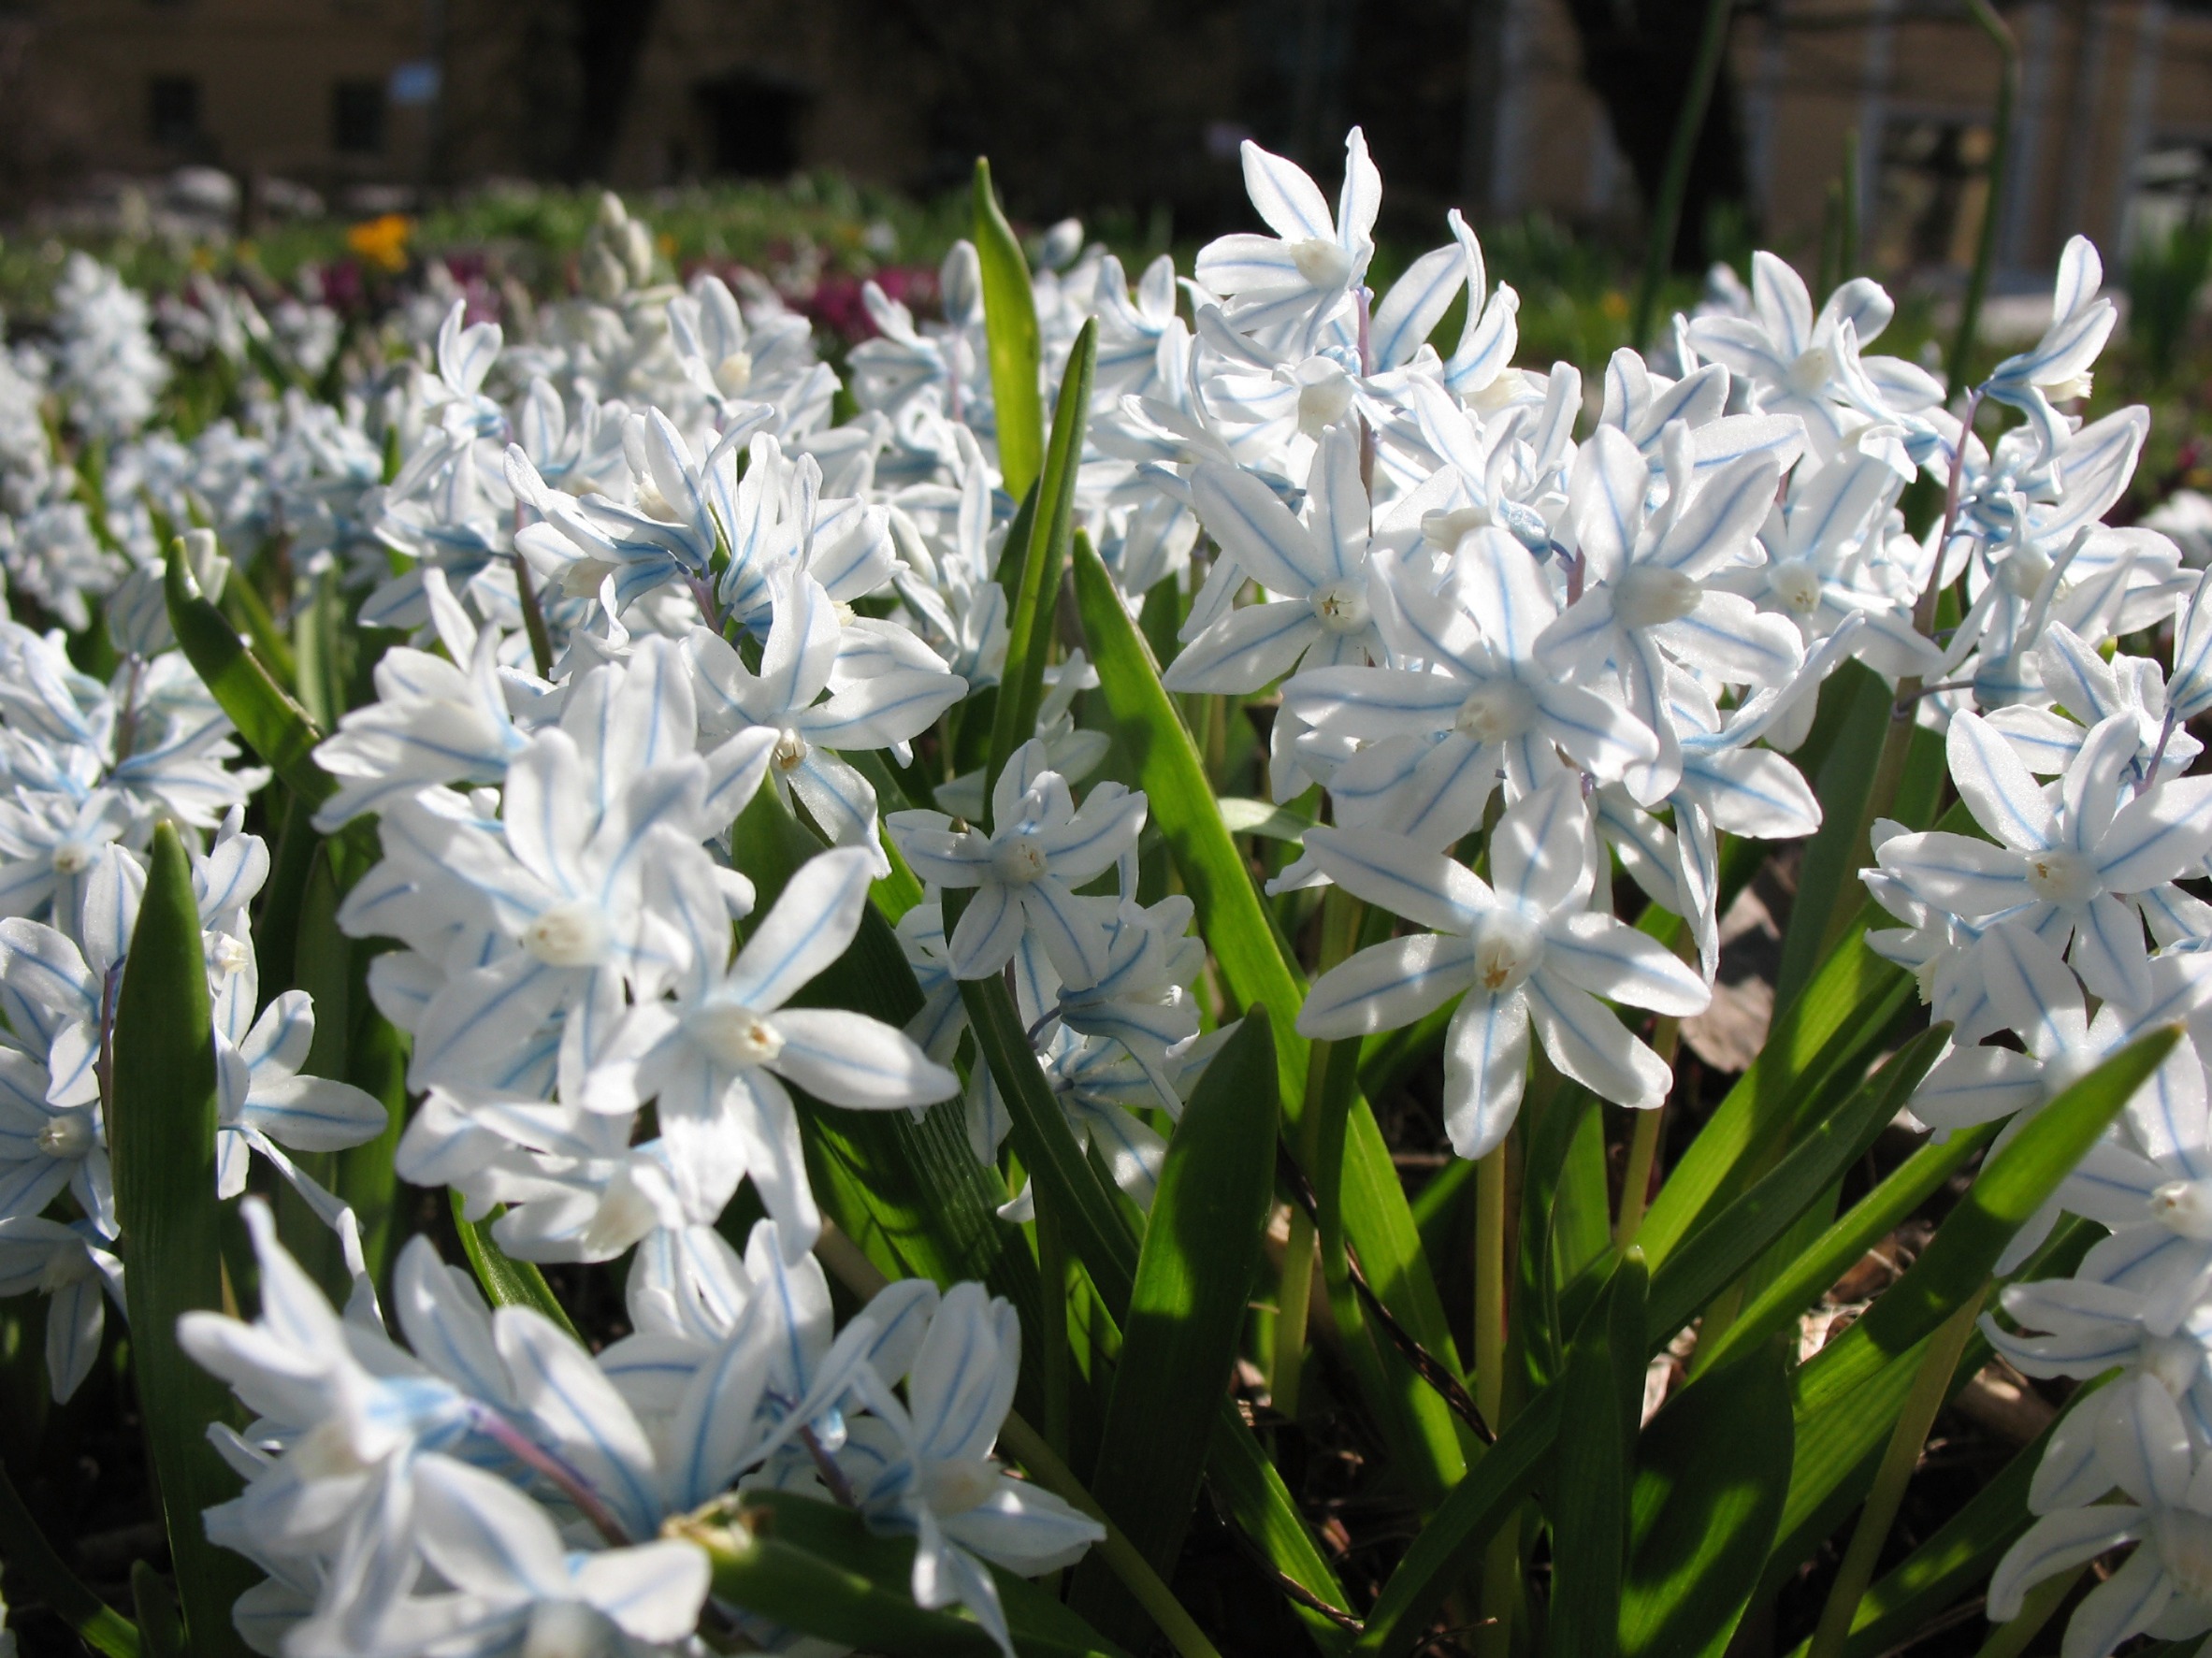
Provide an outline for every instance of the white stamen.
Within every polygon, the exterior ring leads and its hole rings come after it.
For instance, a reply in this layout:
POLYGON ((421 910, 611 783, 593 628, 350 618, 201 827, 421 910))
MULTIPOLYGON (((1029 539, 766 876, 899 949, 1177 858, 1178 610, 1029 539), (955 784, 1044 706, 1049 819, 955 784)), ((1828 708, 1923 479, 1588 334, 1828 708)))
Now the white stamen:
POLYGON ((1656 565, 1635 565, 1626 569, 1612 585, 1613 614, 1624 627, 1637 628, 1655 627, 1685 617, 1695 610, 1701 594, 1696 583, 1680 571, 1656 565))
POLYGON ((579 968, 598 965, 605 957, 610 942, 610 930, 605 916, 596 904, 583 899, 557 904, 542 913, 524 929, 522 945, 540 961, 555 967, 579 968))
POLYGON ((991 855, 991 868, 994 878, 1005 886, 1026 886, 1042 877, 1048 871, 1048 857, 1040 842, 1032 836, 1016 833, 993 844, 991 855))
POLYGON ((1457 731, 1482 743, 1507 742, 1525 735, 1533 725, 1537 712, 1537 700, 1527 685, 1508 679, 1481 686, 1468 695, 1454 721, 1457 731))
POLYGON ((685 1032, 702 1048, 731 1068, 745 1070, 773 1062, 782 1050, 784 1039, 767 1019, 751 1008, 739 1003, 706 1003, 685 1016, 685 1032))
POLYGON ((1811 397, 1819 394, 1834 372, 1835 361, 1833 354, 1825 347, 1813 346, 1798 356, 1789 367, 1788 380, 1791 389, 1801 396, 1811 397))
POLYGON ((1521 987, 1541 963, 1544 944, 1537 926, 1526 917, 1511 910, 1498 909, 1485 912, 1469 933, 1475 953, 1475 988, 1490 995, 1503 995, 1521 987))
POLYGON ((989 1460, 933 1463, 926 1465, 923 1480, 927 1503, 937 1515, 946 1516, 970 1511, 990 1498, 998 1487, 999 1467, 989 1460))
POLYGON ((2197 1241, 2212 1242, 2212 1180, 2176 1180, 2159 1187, 2151 1193, 2149 1203, 2152 1218, 2178 1235, 2197 1241))
POLYGON ((1823 593, 1820 579, 1815 569, 1802 561, 1790 560, 1776 564, 1770 569, 1768 579, 1770 588, 1778 602, 1787 609, 1802 616, 1810 616, 1818 607, 1823 593))
POLYGON ((95 848, 80 842, 65 841, 56 844, 51 853, 51 866, 56 874, 66 877, 80 875, 89 869, 95 857, 95 848))
POLYGON ((1351 255, 1335 241, 1319 238, 1309 238, 1290 243, 1288 251, 1294 266, 1308 283, 1319 289, 1341 288, 1348 281, 1353 268, 1351 255))
POLYGON ((2080 905, 2103 889, 2095 865, 2080 854, 2053 849, 2026 854, 2028 885, 2039 899, 2060 905, 2080 905))
POLYGON ((1369 625, 1371 616, 1364 580, 1352 578, 1327 584, 1313 591, 1308 600, 1313 613, 1326 629, 1334 634, 1348 635, 1364 631, 1369 625))
POLYGON ((75 1161, 86 1155, 94 1145, 94 1135, 89 1114, 70 1113, 52 1117, 39 1128, 35 1137, 37 1147, 44 1154, 58 1161, 75 1161))

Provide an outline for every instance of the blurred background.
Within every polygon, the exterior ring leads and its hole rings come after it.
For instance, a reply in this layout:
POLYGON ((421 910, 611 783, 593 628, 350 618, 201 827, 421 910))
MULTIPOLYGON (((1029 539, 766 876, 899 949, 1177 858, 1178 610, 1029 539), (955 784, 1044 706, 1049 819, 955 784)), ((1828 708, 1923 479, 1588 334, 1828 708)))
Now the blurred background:
MULTIPOLYGON (((487 316, 557 285, 604 184, 650 220, 675 275, 709 263, 750 269, 846 340, 868 329, 857 287, 871 277, 927 314, 936 260, 965 226, 967 170, 988 153, 1012 213, 1034 230, 1074 214, 1130 263, 1251 223, 1236 158, 1246 137, 1301 160, 1333 194, 1348 124, 1363 124, 1387 184, 1379 275, 1444 239, 1444 209, 1466 208, 1500 275, 1523 289, 1525 354, 1597 361, 1623 338, 1641 243, 1708 0, 0 0, 0 298, 13 330, 36 325, 67 245, 90 246, 158 292, 208 267, 315 289, 341 310, 387 277, 434 267, 487 316)), ((1684 305, 1711 264, 1771 246, 1814 278, 1866 270, 1908 296, 1903 327, 1941 328, 1993 208, 1995 296, 1982 324, 1994 345, 2042 326, 2052 263, 2069 234, 2091 235, 2134 307, 2138 366, 2185 379, 2212 240, 2202 229, 2212 183, 2212 0, 2016 0, 1997 7, 2019 46, 2008 167, 1990 200, 2000 53, 1961 0, 1743 0, 1732 7, 1719 79, 1694 155, 1672 259, 1684 305)))

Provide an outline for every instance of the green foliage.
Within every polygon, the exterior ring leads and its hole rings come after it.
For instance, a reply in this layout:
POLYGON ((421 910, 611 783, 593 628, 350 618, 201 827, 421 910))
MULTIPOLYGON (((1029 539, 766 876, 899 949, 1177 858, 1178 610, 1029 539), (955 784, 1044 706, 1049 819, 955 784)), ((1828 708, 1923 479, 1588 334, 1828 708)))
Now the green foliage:
MULTIPOLYGON (((714 1565, 715 1593, 785 1626, 822 1639, 925 1658, 988 1658, 998 1651, 990 1637, 964 1612, 925 1610, 915 1604, 908 1590, 915 1547, 911 1539, 875 1536, 856 1513, 788 1493, 763 1490, 731 1504, 732 1512, 686 1523, 680 1534, 705 1548, 714 1565)), ((1105 1640, 1052 1597, 1018 1576, 992 1569, 1019 1658, 1126 1658, 1123 1649, 1105 1640)))
MULTIPOLYGON (((1268 1014, 1255 1007, 1201 1080, 1170 1143, 1145 1232, 1106 1413, 1093 1495, 1142 1554, 1162 1573, 1171 1572, 1193 1509, 1216 1410, 1240 1346, 1245 1305, 1258 1267, 1272 1185, 1278 1113, 1268 1014)), ((1112 1613, 1101 1563, 1087 1563, 1077 1600, 1109 1629, 1127 1626, 1127 1617, 1112 1613)))
POLYGON ((224 1307, 223 1217, 215 1193, 216 1063, 199 921, 189 861, 175 828, 157 829, 136 934, 116 1001, 107 1104, 121 1240, 130 1264, 126 1278, 139 1406, 161 1498, 182 1609, 195 1654, 243 1653, 230 1619, 230 1606, 257 1578, 250 1563, 207 1539, 200 1512, 237 1494, 239 1481, 206 1437, 209 1423, 234 1420, 228 1389, 187 1357, 176 1339, 177 1319, 186 1311, 224 1307))

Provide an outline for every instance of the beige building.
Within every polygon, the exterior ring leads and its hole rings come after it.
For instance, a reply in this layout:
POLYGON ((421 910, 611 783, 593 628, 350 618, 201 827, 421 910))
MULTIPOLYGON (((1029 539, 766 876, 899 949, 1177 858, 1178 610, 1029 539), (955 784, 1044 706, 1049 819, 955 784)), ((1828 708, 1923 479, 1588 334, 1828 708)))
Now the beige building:
MULTIPOLYGON (((1866 267, 1885 271, 1966 265, 1981 218, 2002 56, 1957 0, 1771 0, 1739 8, 1728 45, 1745 138, 1752 210, 1764 240, 1809 264, 1817 251, 1831 183, 1841 183, 1848 133, 1859 138, 1858 215, 1866 267)), ((2169 0, 2018 0, 2001 8, 2021 51, 2011 166, 1999 206, 1999 267, 2046 268, 2068 236, 2084 232, 2109 249, 2212 202, 2212 5, 2169 0)), ((1564 0, 1507 0, 1504 84, 1488 181, 1493 213, 1538 206, 1572 221, 1630 218, 1639 210, 1633 180, 1612 143, 1600 107, 1580 80, 1577 41, 1564 0)))
POLYGON ((20 76, 80 166, 104 171, 152 172, 192 163, 295 179, 321 187, 415 177, 431 152, 438 92, 438 0, 16 0, 0 4, 0 27, 15 35, 20 76))
MULTIPOLYGON (((1414 8, 1395 0, 1091 0, 1032 12, 998 0, 658 0, 636 51, 633 90, 615 130, 592 136, 590 169, 625 187, 821 166, 906 187, 941 183, 986 142, 1041 201, 1234 201, 1234 142, 1299 19, 1337 18, 1334 60, 1297 68, 1316 107, 1361 119, 1360 40, 1402 26, 1414 8)), ((147 172, 190 162, 296 179, 323 190, 560 171, 576 166, 578 112, 592 106, 575 0, 0 0, 0 106, 9 102, 7 63, 91 168, 147 172)), ((1857 187, 1866 264, 1885 271, 1962 264, 1985 197, 1999 56, 1957 0, 1745 0, 1728 41, 1754 212, 1762 239, 1810 264, 1852 130, 1865 158, 1857 187)), ((2022 52, 2013 166, 1999 202, 2001 264, 2046 267, 2065 236, 2080 230, 2113 247, 2133 227, 2175 217, 2212 193, 2212 4, 2205 0, 2012 0, 2002 7, 2022 52)), ((1483 0, 1474 15, 1497 33, 1475 52, 1497 71, 1466 157, 1381 156, 1407 191, 1482 199, 1489 219, 1539 208, 1569 222, 1631 228, 1641 207, 1600 107, 1583 83, 1569 0, 1483 0)), ((1466 83, 1448 65, 1424 86, 1440 127, 1467 127, 1466 83)), ((1380 139, 1391 112, 1366 112, 1380 139)))

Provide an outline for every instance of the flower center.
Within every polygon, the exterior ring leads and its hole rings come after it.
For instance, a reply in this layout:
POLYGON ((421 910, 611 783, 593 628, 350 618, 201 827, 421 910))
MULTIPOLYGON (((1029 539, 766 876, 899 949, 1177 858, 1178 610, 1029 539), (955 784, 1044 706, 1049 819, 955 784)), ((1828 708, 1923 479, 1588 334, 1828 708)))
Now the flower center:
POLYGON ((1350 278, 1352 267, 1352 256, 1333 240, 1318 238, 1308 238, 1290 243, 1289 253, 1295 267, 1309 285, 1322 289, 1341 288, 1350 278))
POLYGON ((1803 561, 1791 560, 1774 565, 1769 572, 1769 585, 1777 601, 1787 609, 1802 616, 1810 616, 1818 607, 1821 598, 1821 584, 1818 574, 1803 561))
POLYGON ((1543 952, 1541 934, 1530 919, 1514 912, 1503 909, 1487 912, 1477 923, 1470 935, 1474 946, 1476 987, 1491 995, 1504 995, 1521 987, 1540 965, 1543 952))
POLYGON ((1627 569, 1612 585, 1613 612, 1622 626, 1632 628, 1651 627, 1678 620, 1693 613, 1701 595, 1696 582, 1679 571, 1663 567, 1636 565, 1627 569))
POLYGON ((55 873, 65 877, 81 874, 89 869, 94 858, 94 849, 81 842, 66 841, 56 844, 51 855, 51 865, 55 873))
POLYGON ((1341 419, 1352 402, 1355 389, 1351 378, 1336 369, 1318 381, 1301 385, 1298 399, 1298 423, 1300 432, 1307 437, 1318 439, 1326 428, 1341 419))
POLYGON ((1038 839, 1026 834, 1013 833, 993 845, 990 863, 993 877, 1003 885, 1016 887, 1033 884, 1048 872, 1048 857, 1038 839))
POLYGON ((2175 1233, 2196 1241, 2212 1242, 2212 1180, 2176 1180, 2157 1188, 2149 1197, 2150 1217, 2175 1233))
POLYGON ((287 1460, 302 1480, 335 1478, 361 1474, 370 1467, 352 1439, 342 1418, 335 1418, 320 1424, 294 1444, 287 1460))
POLYGON ((2046 850, 2026 855, 2028 885, 2039 899, 2060 905, 2078 905, 2100 892, 2102 885, 2094 866, 2083 855, 2060 850, 2046 850))
POLYGON ((589 1606, 574 1600, 540 1600, 529 1609, 528 1629, 521 1649, 521 1658, 598 1658, 608 1647, 606 1621, 589 1606))
POLYGON ((731 1003, 707 1003, 685 1016, 685 1032, 699 1045, 730 1067, 745 1070, 773 1062, 782 1050, 783 1037, 764 1016, 745 1005, 731 1003))
POLYGON ((35 1137, 37 1147, 45 1155, 58 1161, 76 1161, 86 1155, 94 1144, 94 1132, 88 1114, 72 1113, 52 1117, 39 1128, 35 1137))
POLYGON ((2181 1592, 2194 1601, 2212 1599, 2212 1520, 2188 1509, 2161 1507, 2153 1509, 2153 1524, 2161 1560, 2181 1592))
POLYGON ((1802 396, 1812 397, 1819 393, 1832 375, 1835 366, 1833 354, 1826 347, 1813 346, 1798 356, 1789 367, 1787 378, 1791 390, 1802 396))
POLYGON ((749 353, 740 350, 730 353, 715 367, 714 379, 718 388, 726 396, 735 396, 745 391, 749 385, 753 369, 753 361, 749 353))
POLYGON ((222 976, 228 977, 243 971, 252 964, 253 958, 250 947, 244 941, 230 935, 218 935, 209 951, 210 965, 222 976))
POLYGON ((970 1511, 989 1500, 997 1489, 999 1469, 990 1460, 983 1459, 932 1463, 925 1470, 923 1481, 929 1507, 942 1517, 970 1511))
POLYGON ((772 752, 771 761, 779 771, 788 773, 797 769, 807 757, 809 746, 804 739, 793 729, 785 728, 772 752))
POLYGON ((1308 601, 1314 615, 1328 631, 1341 636, 1364 631, 1369 626, 1370 613, 1364 581, 1352 578, 1327 584, 1313 591, 1308 601))
POLYGON ((595 966, 604 958, 610 942, 607 921, 597 905, 582 899, 553 905, 534 918, 524 930, 521 942, 529 954, 547 966, 572 968, 595 966))
POLYGON ((1533 724, 1537 701, 1528 687, 1510 679, 1482 685, 1468 695, 1453 723, 1458 732, 1482 743, 1507 742, 1525 734, 1533 724))

